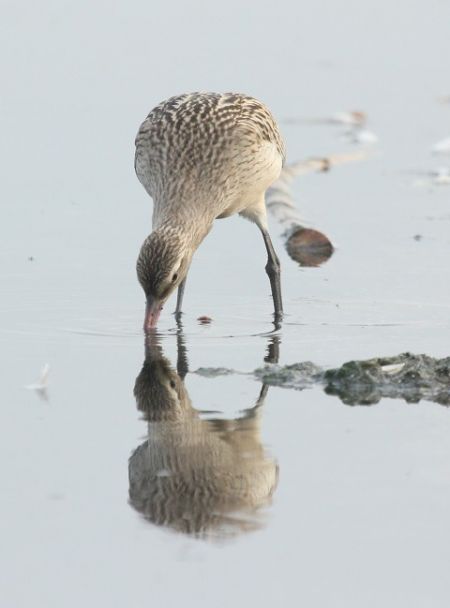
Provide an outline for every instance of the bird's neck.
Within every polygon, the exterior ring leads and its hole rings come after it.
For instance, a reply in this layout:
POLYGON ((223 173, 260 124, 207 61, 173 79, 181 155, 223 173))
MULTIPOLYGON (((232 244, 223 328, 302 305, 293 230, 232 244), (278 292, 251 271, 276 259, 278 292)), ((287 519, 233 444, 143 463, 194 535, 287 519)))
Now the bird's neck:
POLYGON ((211 229, 213 221, 206 221, 199 222, 188 217, 177 218, 177 221, 167 218, 154 223, 153 228, 156 231, 164 238, 171 240, 175 235, 183 248, 195 251, 211 229))
POLYGON ((218 192, 214 189, 201 188, 199 183, 185 179, 180 182, 176 179, 174 184, 170 184, 162 191, 155 192, 153 198, 154 202, 153 213, 153 230, 157 229, 164 231, 174 230, 180 235, 187 245, 196 249, 209 232, 216 216, 217 199, 223 196, 223 192, 218 192))

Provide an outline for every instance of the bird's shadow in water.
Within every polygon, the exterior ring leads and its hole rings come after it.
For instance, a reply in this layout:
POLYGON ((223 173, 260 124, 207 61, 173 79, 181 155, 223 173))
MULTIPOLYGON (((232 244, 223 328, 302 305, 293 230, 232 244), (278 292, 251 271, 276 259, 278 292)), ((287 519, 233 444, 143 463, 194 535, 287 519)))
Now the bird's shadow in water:
MULTIPOLYGON (((234 419, 204 419, 192 404, 184 382, 188 369, 187 349, 182 329, 179 323, 177 337, 177 372, 163 353, 160 337, 155 333, 148 333, 145 340, 145 360, 135 382, 134 393, 137 405, 148 425, 148 436, 146 441, 134 450, 129 460, 129 502, 148 522, 192 536, 209 539, 222 540, 259 529, 265 525, 264 507, 269 505, 278 480, 278 464, 265 450, 260 437, 262 407, 269 388, 263 384, 253 404, 234 419)), ((278 336, 272 335, 269 340, 266 361, 277 362, 279 347, 278 336)))

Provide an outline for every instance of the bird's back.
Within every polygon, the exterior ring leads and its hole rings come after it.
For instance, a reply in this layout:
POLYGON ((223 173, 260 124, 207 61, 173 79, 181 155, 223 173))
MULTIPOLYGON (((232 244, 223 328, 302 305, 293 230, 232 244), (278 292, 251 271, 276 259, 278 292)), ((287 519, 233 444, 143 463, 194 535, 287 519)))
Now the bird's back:
MULTIPOLYGON (((152 110, 141 126, 136 138, 136 148, 135 165, 137 176, 157 205, 177 200, 182 202, 194 197, 201 199, 201 193, 221 192, 226 199, 245 197, 245 188, 259 179, 262 193, 278 175, 285 152, 283 142, 275 121, 265 105, 253 98, 242 94, 193 93, 172 97, 152 110)), ((215 203, 220 207, 221 201, 215 203)))

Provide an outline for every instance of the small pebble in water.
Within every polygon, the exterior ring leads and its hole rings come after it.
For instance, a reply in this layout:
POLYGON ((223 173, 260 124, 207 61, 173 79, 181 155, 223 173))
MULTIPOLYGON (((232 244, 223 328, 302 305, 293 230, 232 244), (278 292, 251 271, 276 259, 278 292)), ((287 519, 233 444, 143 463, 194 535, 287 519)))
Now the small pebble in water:
POLYGON ((334 249, 328 238, 322 233, 313 229, 300 227, 292 233, 286 244, 287 251, 290 257, 296 261, 302 266, 309 267, 315 267, 319 266, 328 260, 333 253, 334 249))
POLYGON ((204 315, 197 318, 200 324, 209 324, 212 322, 212 318, 211 318, 208 316, 204 315))
POLYGON ((423 239, 423 235, 419 234, 415 234, 417 235, 414 235, 413 239, 416 241, 421 241, 423 239))

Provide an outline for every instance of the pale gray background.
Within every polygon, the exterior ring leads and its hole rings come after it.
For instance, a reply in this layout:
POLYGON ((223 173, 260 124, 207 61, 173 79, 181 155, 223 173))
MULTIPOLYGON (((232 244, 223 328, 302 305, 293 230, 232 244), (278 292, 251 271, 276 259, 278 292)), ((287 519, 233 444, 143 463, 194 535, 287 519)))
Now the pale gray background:
MULTIPOLYGON (((282 122, 287 117, 327 116, 339 110, 365 110, 380 141, 372 160, 296 181, 295 192, 301 212, 336 242, 339 251, 324 268, 301 270, 284 254, 276 225, 273 232, 283 265, 286 320, 282 331, 281 362, 310 360, 323 365, 340 364, 349 359, 410 351, 442 356, 450 354, 449 294, 450 196, 447 188, 414 188, 408 170, 434 167, 429 146, 450 134, 450 107, 437 104, 436 97, 450 93, 450 5, 449 1, 237 2, 3 2, 0 21, 0 160, 2 169, 0 210, 1 336, 1 540, 0 599, 4 607, 147 606, 284 606, 447 607, 449 603, 450 416, 446 408, 433 404, 386 401, 369 408, 350 408, 316 390, 301 393, 271 388, 263 411, 263 438, 280 465, 280 481, 265 529, 219 547, 175 535, 144 522, 127 504, 129 455, 145 438, 146 428, 135 409, 132 388, 143 359, 143 296, 135 278, 134 263, 140 245, 150 228, 151 202, 133 174, 133 139, 140 122, 154 105, 169 95, 192 90, 240 90, 265 100, 281 123, 290 160, 354 149, 339 138, 340 128, 295 126, 282 122), (48 404, 23 387, 36 378, 45 361, 51 366, 48 404)), ((262 364, 271 310, 263 247, 258 230, 238 218, 219 223, 196 255, 185 296, 185 323, 191 368, 220 365, 247 372, 262 364), (199 327, 195 320, 203 313, 215 319, 211 327, 199 327)), ((195 407, 221 410, 230 416, 255 402, 260 385, 244 375, 208 380, 189 374, 186 383, 195 407)), ((175 342, 169 304, 161 320, 165 352, 174 360, 175 342)))

